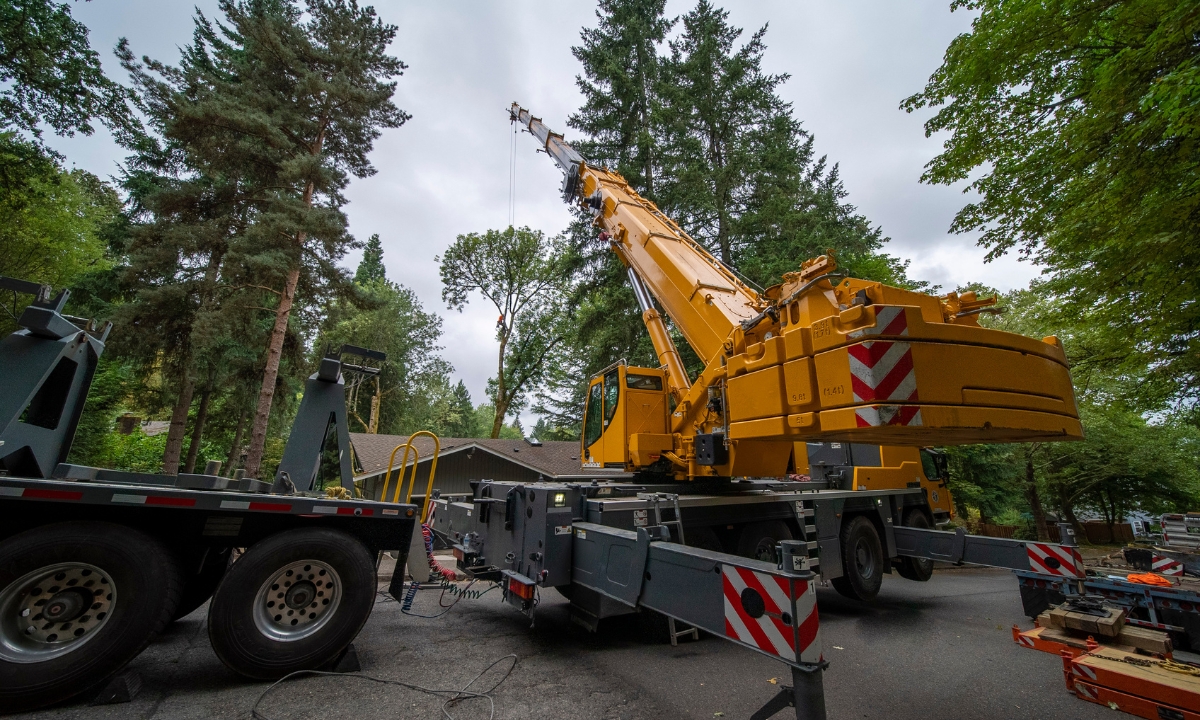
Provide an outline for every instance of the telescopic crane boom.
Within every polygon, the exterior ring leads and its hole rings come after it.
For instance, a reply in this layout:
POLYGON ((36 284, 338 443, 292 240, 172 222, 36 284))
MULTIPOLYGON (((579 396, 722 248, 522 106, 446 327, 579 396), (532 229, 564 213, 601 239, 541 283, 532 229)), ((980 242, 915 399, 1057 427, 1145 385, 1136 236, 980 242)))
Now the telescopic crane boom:
POLYGON ((967 293, 938 297, 839 275, 833 256, 809 259, 762 293, 753 290, 614 171, 591 165, 558 134, 514 102, 509 116, 533 134, 563 171, 563 199, 592 213, 601 236, 626 266, 661 368, 620 368, 591 380, 584 422, 583 464, 663 471, 688 479, 709 476, 778 476, 786 473, 796 441, 829 441, 894 445, 943 445, 1080 439, 1082 434, 1065 354, 1057 337, 1036 339, 979 326, 978 316, 996 302, 967 293), (656 302, 706 365, 696 378, 688 378, 656 302))

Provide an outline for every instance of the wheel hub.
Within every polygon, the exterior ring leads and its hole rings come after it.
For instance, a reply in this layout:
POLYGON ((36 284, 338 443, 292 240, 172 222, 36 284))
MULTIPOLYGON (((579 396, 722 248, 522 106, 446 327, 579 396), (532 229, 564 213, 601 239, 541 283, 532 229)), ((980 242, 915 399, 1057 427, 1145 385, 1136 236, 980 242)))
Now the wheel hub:
POLYGON ((109 618, 116 600, 116 589, 110 577, 98 567, 84 563, 63 563, 41 568, 27 574, 0 590, 0 658, 17 663, 42 662, 75 650, 96 634, 109 618))
POLYGON ((256 596, 253 616, 256 627, 264 636, 281 641, 295 641, 313 634, 327 623, 335 614, 342 595, 342 583, 336 571, 326 563, 314 560, 303 560, 286 564, 273 574, 262 586, 256 596))
POLYGON ((875 563, 871 553, 865 541, 859 541, 856 546, 855 553, 855 559, 858 571, 863 578, 869 578, 873 575, 875 563))

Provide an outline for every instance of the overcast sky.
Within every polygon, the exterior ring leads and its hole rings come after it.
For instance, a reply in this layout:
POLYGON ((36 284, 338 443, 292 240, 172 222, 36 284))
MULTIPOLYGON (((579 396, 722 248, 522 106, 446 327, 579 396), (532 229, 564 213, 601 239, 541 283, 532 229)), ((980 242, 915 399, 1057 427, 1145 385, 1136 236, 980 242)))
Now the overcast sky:
MULTIPOLYGON (((494 310, 478 295, 463 313, 450 312, 441 301, 436 258, 459 234, 506 226, 508 217, 510 132, 506 108, 516 99, 570 139, 566 118, 581 102, 573 80, 580 68, 570 51, 582 27, 596 24, 591 2, 395 2, 375 2, 381 18, 400 27, 392 52, 410 66, 396 88, 396 103, 414 117, 404 127, 383 133, 371 156, 379 174, 352 183, 347 194, 351 230, 360 240, 380 233, 389 278, 415 290, 427 309, 444 316, 444 354, 479 403, 495 367, 494 310)), ((891 239, 885 250, 911 262, 909 275, 950 288, 977 280, 1004 290, 1026 285, 1038 270, 1009 258, 986 265, 973 237, 947 233, 953 214, 969 199, 960 189, 919 184, 922 167, 940 150, 939 138, 925 138, 922 125, 929 113, 908 115, 897 108, 903 98, 921 89, 952 39, 969 28, 971 15, 948 11, 949 0, 749 0, 718 2, 730 11, 730 21, 750 33, 767 23, 765 70, 792 75, 780 92, 815 139, 818 153, 839 164, 850 201, 891 239)), ((95 0, 72 5, 73 14, 86 24, 111 76, 124 80, 110 52, 119 37, 128 37, 135 53, 173 63, 191 35, 191 4, 156 0, 95 0)), ((565 228, 570 215, 558 195, 560 176, 550 159, 535 152, 534 140, 525 133, 517 139, 515 222, 555 234, 565 228)), ((74 164, 104 177, 115 174, 123 154, 102 130, 91 138, 49 139, 74 164)), ((687 12, 694 0, 668 0, 669 17, 687 12)), ((196 6, 216 17, 216 0, 201 0, 196 6)))

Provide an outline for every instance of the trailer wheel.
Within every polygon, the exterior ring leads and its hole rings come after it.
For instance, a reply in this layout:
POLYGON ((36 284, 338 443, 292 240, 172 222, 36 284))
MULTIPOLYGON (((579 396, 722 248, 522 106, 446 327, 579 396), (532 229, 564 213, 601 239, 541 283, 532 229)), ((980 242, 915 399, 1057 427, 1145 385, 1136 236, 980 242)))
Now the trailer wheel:
POLYGON ((841 543, 843 576, 832 580, 832 584, 839 594, 852 599, 867 601, 874 599, 879 592, 882 582, 883 564, 883 552, 878 532, 872 522, 866 517, 859 515, 843 524, 840 539, 841 543))
POLYGON ((209 637, 216 654, 230 669, 251 679, 273 680, 298 670, 317 668, 335 659, 360 631, 373 609, 377 583, 374 559, 362 543, 344 532, 323 528, 290 530, 271 536, 249 548, 229 569, 212 599, 209 610, 209 637))
POLYGON ((773 563, 777 562, 776 553, 776 545, 782 540, 793 540, 793 534, 785 522, 777 520, 750 523, 743 528, 739 537, 736 555, 773 563))
MULTIPOLYGON (((934 568, 934 563, 933 559, 923 558, 901 557, 895 566, 899 575, 910 580, 924 582, 931 578, 934 568)), ((930 529, 932 524, 924 511, 919 508, 911 508, 906 512, 903 522, 904 526, 922 529, 930 529)))
POLYGON ((186 570, 194 570, 203 558, 203 565, 193 574, 184 576, 181 596, 176 610, 171 621, 178 620, 192 613, 211 598, 229 566, 231 552, 229 548, 213 549, 202 557, 189 557, 181 566, 186 570))
POLYGON ((99 522, 66 522, 32 529, 0 542, 0 679, 0 707, 9 712, 27 710, 68 699, 101 684, 144 649, 154 635, 167 624, 178 601, 181 584, 178 570, 168 550, 156 539, 126 526, 99 522))

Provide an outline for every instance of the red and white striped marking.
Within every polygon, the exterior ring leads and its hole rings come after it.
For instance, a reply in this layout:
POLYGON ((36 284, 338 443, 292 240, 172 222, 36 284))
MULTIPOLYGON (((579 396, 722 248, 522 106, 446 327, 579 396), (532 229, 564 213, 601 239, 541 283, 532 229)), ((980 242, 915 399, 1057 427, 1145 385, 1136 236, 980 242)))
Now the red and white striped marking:
POLYGON ((1152 559, 1152 571, 1163 575, 1172 576, 1182 576, 1184 573, 1184 564, 1168 557, 1154 555, 1152 559))
POLYGON ((1033 639, 1022 634, 1017 635, 1018 644, 1031 649, 1037 649, 1033 639))
POLYGON ((1076 682, 1074 686, 1077 694, 1082 698, 1093 701, 1098 701, 1097 691, 1092 687, 1084 683, 1076 682))
POLYGON ((856 427, 875 427, 887 425, 920 426, 923 424, 920 405, 875 405, 855 409, 856 427))
POLYGON ((908 329, 905 308, 898 306, 876 306, 876 324, 872 327, 851 332, 848 336, 852 339, 856 339, 866 336, 908 336, 908 329))
POLYGON ((727 637, 786 660, 813 663, 820 661, 819 622, 812 583, 794 582, 784 578, 725 564, 722 568, 723 579, 725 631, 727 637), (754 608, 748 611, 742 599, 748 590, 761 598, 764 612, 757 618, 750 616, 754 608), (789 593, 791 585, 799 589, 799 595, 793 599, 789 593))
POLYGON ((1026 547, 1029 562, 1030 570, 1037 573, 1061 577, 1084 577, 1082 559, 1078 551, 1074 548, 1058 545, 1038 543, 1027 543, 1026 547))
POLYGON ((855 402, 871 402, 886 401, 911 402, 917 400, 917 384, 910 343, 895 341, 878 340, 861 342, 848 348, 853 398, 855 402))
POLYGON ((1086 680, 1095 681, 1097 678, 1095 671, 1091 668, 1089 666, 1078 663, 1072 663, 1072 674, 1086 680))

